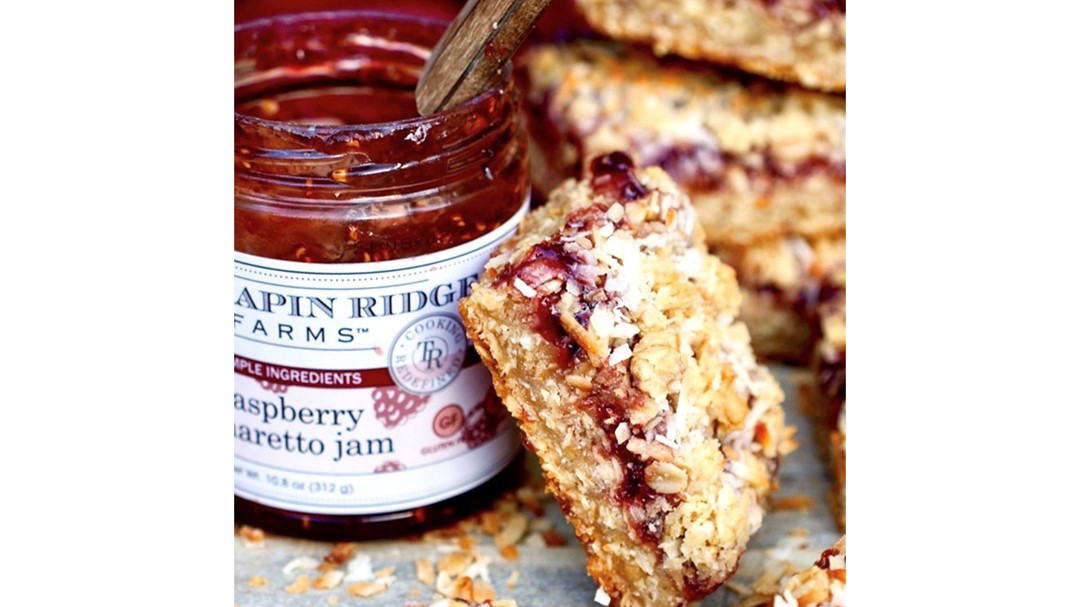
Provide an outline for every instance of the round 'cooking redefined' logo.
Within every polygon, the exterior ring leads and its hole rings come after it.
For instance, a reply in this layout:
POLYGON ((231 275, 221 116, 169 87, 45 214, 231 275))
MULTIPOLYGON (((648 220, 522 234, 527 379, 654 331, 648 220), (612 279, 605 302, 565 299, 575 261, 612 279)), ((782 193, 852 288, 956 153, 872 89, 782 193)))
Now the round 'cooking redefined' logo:
POLYGON ((416 394, 430 394, 447 386, 456 378, 463 365, 468 341, 464 327, 457 317, 439 314, 421 318, 406 327, 394 340, 391 346, 389 368, 393 379, 401 389, 416 394))

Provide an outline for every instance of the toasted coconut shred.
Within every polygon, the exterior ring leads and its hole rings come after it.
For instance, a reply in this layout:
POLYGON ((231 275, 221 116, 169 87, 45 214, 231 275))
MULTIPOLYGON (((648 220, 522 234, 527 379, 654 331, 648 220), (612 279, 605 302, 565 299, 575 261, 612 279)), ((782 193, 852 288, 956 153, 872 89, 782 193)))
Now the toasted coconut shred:
MULTIPOLYGON (((516 599, 499 596, 499 589, 509 592, 517 588, 523 580, 522 571, 514 570, 493 579, 491 565, 494 561, 504 566, 518 559, 518 546, 530 545, 540 548, 565 545, 568 540, 554 530, 554 522, 544 516, 543 500, 547 498, 541 487, 526 486, 506 495, 495 503, 492 508, 450 527, 427 532, 420 539, 428 548, 428 553, 413 560, 415 578, 407 573, 405 579, 412 582, 406 593, 416 599, 428 594, 431 598, 427 600, 405 600, 405 607, 518 607, 516 599)), ((284 578, 279 587, 292 596, 326 592, 326 605, 337 606, 345 598, 345 604, 365 604, 365 600, 383 597, 399 580, 401 565, 379 563, 377 553, 365 551, 362 543, 336 543, 324 556, 306 555, 296 556, 281 566, 280 575, 284 578)), ((247 543, 264 541, 263 532, 257 529, 243 529, 236 533, 247 543)), ((246 581, 249 588, 258 588, 278 583, 268 576, 254 575, 246 581)))

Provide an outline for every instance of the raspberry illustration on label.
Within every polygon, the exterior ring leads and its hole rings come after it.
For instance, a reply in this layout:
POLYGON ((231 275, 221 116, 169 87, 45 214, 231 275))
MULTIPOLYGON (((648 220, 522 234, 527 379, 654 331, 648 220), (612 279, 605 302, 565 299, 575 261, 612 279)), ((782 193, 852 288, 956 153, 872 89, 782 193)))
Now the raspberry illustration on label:
POLYGON ((386 429, 392 429, 406 422, 425 408, 431 396, 420 396, 408 393, 395 387, 375 388, 372 393, 374 414, 386 429))

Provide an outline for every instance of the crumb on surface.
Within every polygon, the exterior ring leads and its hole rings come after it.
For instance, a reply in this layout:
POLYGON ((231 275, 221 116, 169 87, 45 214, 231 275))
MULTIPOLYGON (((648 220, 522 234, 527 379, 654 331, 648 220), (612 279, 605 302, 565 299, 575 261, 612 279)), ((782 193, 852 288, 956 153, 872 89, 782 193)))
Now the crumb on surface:
POLYGON ((344 577, 344 572, 338 569, 333 569, 328 571, 327 571, 313 581, 313 587, 318 590, 326 590, 335 588, 341 583, 344 577))
POLYGON ((414 561, 418 580, 424 584, 429 585, 433 585, 435 582, 435 571, 431 560, 426 558, 419 558, 414 561))
POLYGON ((286 586, 285 590, 288 594, 297 595, 306 593, 311 587, 311 581, 309 576, 303 574, 299 576, 291 583, 286 586))
POLYGON ((367 598, 378 595, 386 591, 390 587, 384 580, 369 582, 357 582, 350 585, 346 588, 346 592, 351 595, 367 598))
POLYGON ((323 557, 323 562, 335 565, 339 565, 343 564, 352 558, 356 552, 357 548, 357 544, 353 542, 336 543, 331 550, 323 557))
POLYGON ((290 575, 298 570, 313 570, 317 568, 321 561, 309 556, 301 556, 291 559, 283 568, 283 573, 286 575, 290 575))
POLYGON ((265 544, 265 533, 261 528, 253 527, 246 525, 242 525, 239 530, 238 533, 243 540, 246 546, 250 548, 261 547, 265 544))
POLYGON ((267 586, 269 582, 267 578, 263 576, 257 575, 252 575, 248 581, 248 586, 251 588, 257 588, 267 586))

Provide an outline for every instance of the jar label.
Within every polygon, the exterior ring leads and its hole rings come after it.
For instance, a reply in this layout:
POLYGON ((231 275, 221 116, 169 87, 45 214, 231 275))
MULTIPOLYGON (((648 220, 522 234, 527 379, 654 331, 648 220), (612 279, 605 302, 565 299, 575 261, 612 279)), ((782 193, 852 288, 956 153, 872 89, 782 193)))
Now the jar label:
POLYGON ((479 276, 495 247, 513 233, 529 206, 528 198, 512 220, 478 239, 438 253, 392 261, 348 264, 298 263, 235 253, 234 356, 235 493, 240 497, 290 511, 343 515, 393 512, 424 506, 458 495, 493 477, 515 456, 519 446, 513 424, 494 394, 488 373, 469 343, 456 306, 479 276))

